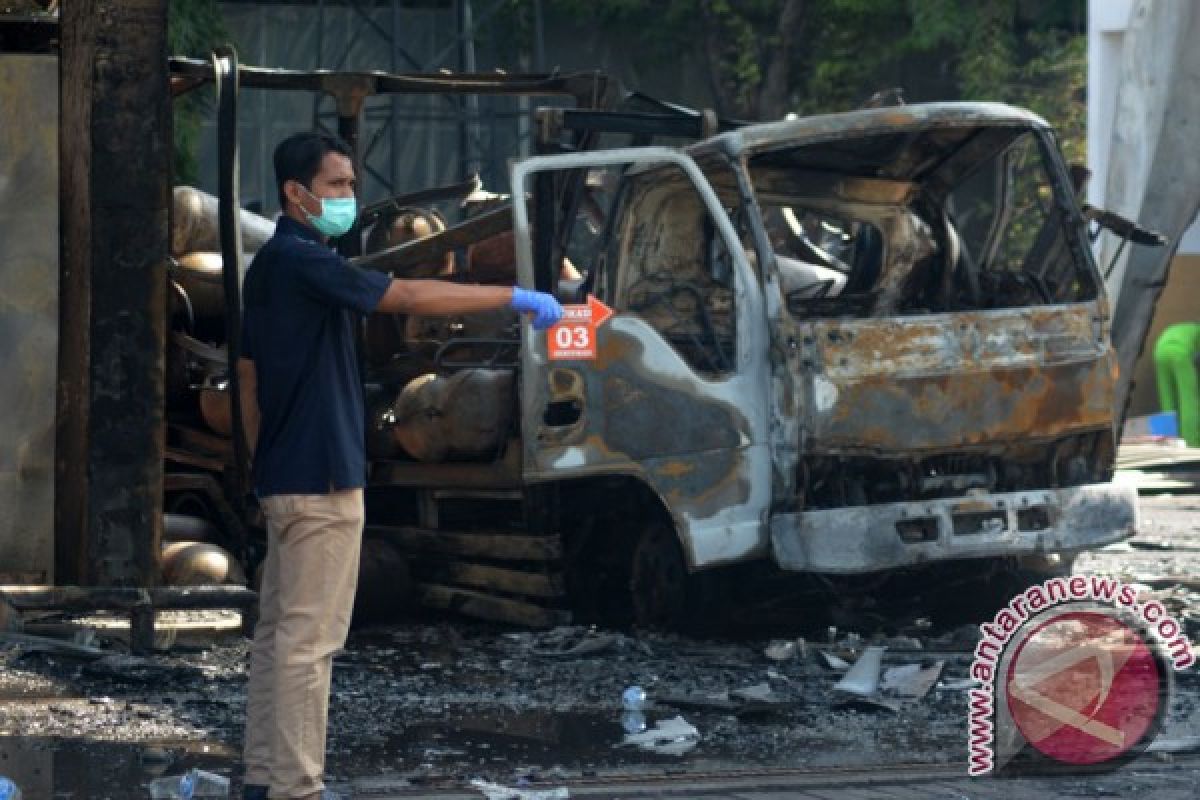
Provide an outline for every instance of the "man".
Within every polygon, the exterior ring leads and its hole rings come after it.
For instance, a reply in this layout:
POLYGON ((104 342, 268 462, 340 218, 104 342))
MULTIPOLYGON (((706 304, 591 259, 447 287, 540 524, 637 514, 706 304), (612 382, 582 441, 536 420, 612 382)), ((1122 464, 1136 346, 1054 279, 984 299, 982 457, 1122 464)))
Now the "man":
POLYGON ((345 643, 356 585, 364 512, 362 490, 365 482, 364 407, 353 334, 357 315, 375 311, 429 315, 470 313, 508 307, 532 315, 535 327, 549 327, 563 310, 550 295, 509 287, 462 286, 435 280, 400 280, 354 267, 328 247, 328 239, 346 233, 355 222, 355 178, 350 150, 344 143, 322 134, 300 133, 285 140, 275 149, 274 164, 282 213, 274 235, 256 255, 244 279, 243 357, 238 362, 247 435, 254 448, 253 482, 268 523, 268 548, 260 592, 260 614, 250 660, 245 747, 245 798, 330 798, 322 783, 332 656, 345 643))

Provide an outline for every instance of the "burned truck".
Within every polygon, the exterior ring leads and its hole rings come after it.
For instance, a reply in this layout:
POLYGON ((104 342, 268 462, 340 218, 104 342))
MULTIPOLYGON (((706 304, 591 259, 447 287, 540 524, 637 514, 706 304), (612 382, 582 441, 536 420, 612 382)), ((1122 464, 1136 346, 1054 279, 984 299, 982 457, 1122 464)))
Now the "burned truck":
MULTIPOLYGON (((452 226, 429 208, 395 201, 372 209, 355 264, 395 275, 526 286, 556 292, 563 302, 611 309, 612 317, 584 331, 587 347, 566 350, 510 313, 441 318, 378 314, 364 322, 361 345, 369 467, 363 589, 412 587, 389 600, 537 627, 579 619, 673 628, 703 615, 707 598, 730 599, 765 576, 899 576, 946 564, 968 577, 1068 566, 1074 553, 1131 536, 1137 524, 1135 492, 1112 484, 1117 378, 1103 281, 1091 256, 1087 224, 1050 127, 1029 112, 998 104, 903 105, 746 126, 659 105, 651 113, 541 109, 535 115, 540 154, 512 167, 513 202, 475 192, 477 213, 452 226), (597 130, 632 134, 632 147, 607 147, 597 130), (681 147, 646 146, 661 133, 692 142, 681 147)), ((216 408, 229 410, 226 434, 238 430, 237 405, 216 395, 216 408)), ((443 187, 459 200, 471 187, 443 187)), ((254 529, 253 505, 239 516, 254 529)))
MULTIPOLYGON (((1090 254, 1086 225, 1050 128, 1032 113, 997 104, 933 104, 877 109, 740 127, 681 148, 641 147, 535 157, 513 167, 514 223, 518 282, 581 303, 591 294, 612 309, 586 358, 555 352, 550 338, 517 321, 439 321, 430 372, 392 386, 367 378, 385 410, 372 416, 373 430, 424 443, 372 451, 368 534, 408 552, 424 602, 484 616, 546 624, 564 619, 568 609, 612 615, 644 625, 676 626, 698 612, 697 578, 754 561, 781 571, 842 575, 888 573, 941 562, 1050 568, 1055 560, 1132 535, 1137 523, 1135 492, 1113 485, 1115 368, 1103 282, 1090 254), (554 188, 584 175, 603 224, 584 225, 554 188), (428 444, 475 424, 471 448, 428 444), (560 281, 564 253, 587 275, 579 287, 560 281)), ((393 347, 368 352, 369 363, 402 363, 414 353, 393 347)), ((415 331, 413 320, 393 320, 393 329, 415 331)))

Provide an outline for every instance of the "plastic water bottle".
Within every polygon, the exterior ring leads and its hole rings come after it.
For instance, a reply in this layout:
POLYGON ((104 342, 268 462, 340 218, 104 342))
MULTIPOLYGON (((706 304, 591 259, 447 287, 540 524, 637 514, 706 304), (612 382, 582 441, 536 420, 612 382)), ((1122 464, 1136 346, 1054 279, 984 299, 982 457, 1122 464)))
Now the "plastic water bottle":
POLYGON ((627 711, 641 711, 645 709, 646 695, 644 689, 637 685, 628 687, 624 690, 621 697, 622 703, 622 708, 627 711))
POLYGON ((190 800, 194 798, 228 798, 230 781, 226 777, 210 772, 194 768, 181 775, 165 776, 154 780, 148 786, 152 800, 190 800))
POLYGON ((23 795, 19 787, 12 781, 6 777, 0 776, 0 800, 22 800, 23 795))
POLYGON ((621 722, 623 730, 628 734, 635 734, 644 732, 647 728, 647 723, 645 715, 639 711, 623 711, 621 717, 621 722))

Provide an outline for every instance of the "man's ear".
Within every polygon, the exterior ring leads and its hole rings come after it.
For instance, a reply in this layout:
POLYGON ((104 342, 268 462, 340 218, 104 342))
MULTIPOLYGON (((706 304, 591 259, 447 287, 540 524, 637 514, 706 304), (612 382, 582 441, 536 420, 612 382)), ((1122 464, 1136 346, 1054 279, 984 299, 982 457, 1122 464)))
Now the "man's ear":
POLYGON ((305 192, 298 181, 294 179, 288 179, 283 186, 285 197, 292 203, 299 206, 304 207, 305 192))

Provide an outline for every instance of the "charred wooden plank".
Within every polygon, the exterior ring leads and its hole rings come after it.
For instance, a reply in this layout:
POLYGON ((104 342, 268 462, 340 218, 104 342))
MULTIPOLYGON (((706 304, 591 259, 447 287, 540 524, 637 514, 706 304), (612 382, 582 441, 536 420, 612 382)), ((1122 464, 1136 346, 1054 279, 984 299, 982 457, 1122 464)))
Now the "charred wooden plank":
POLYGON ((488 620, 511 623, 529 627, 551 627, 570 623, 572 615, 568 611, 547 608, 518 600, 494 596, 480 592, 434 584, 420 584, 417 591, 422 604, 428 607, 453 611, 462 614, 488 620))
POLYGON ((561 540, 556 536, 538 536, 492 531, 468 532, 451 532, 404 526, 391 526, 371 525, 366 528, 366 534, 393 541, 403 549, 506 560, 550 561, 562 558, 561 540))
POLYGON ((557 598, 565 595, 565 585, 560 573, 538 573, 466 562, 451 561, 447 562, 428 562, 420 564, 417 568, 427 578, 441 582, 501 591, 505 593, 543 598, 557 598))
POLYGON ((166 460, 177 463, 217 472, 224 470, 225 462, 219 459, 194 453, 174 447, 166 447, 164 453, 166 460))

